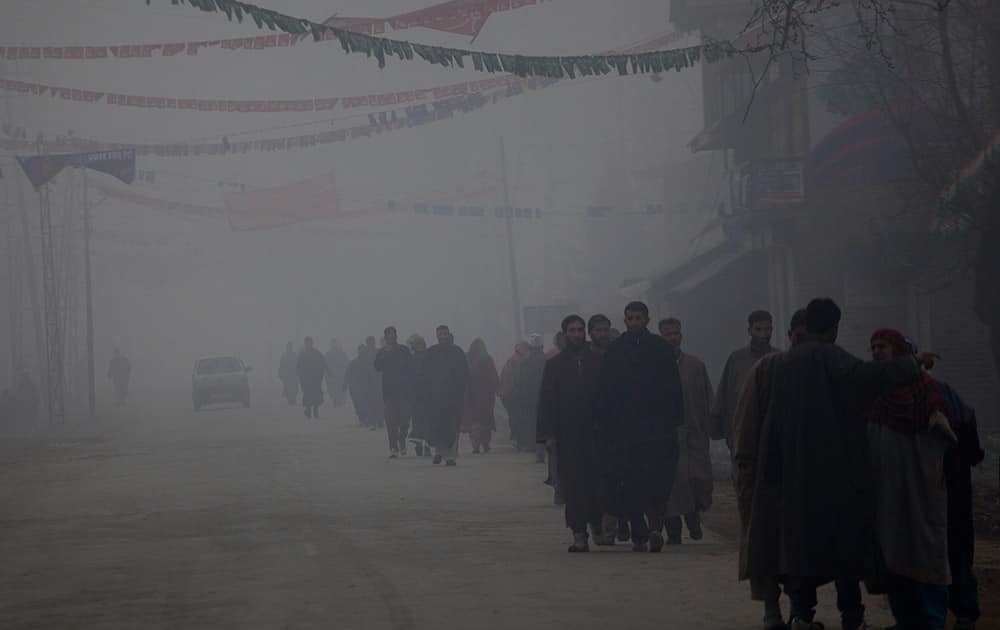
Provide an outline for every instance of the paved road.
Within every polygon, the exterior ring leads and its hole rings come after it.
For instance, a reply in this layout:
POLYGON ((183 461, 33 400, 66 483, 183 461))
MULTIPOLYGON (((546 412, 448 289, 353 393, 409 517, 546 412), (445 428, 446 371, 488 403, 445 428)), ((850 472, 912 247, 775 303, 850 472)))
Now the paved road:
MULTIPOLYGON (((345 410, 311 422, 294 409, 276 405, 191 412, 180 397, 175 408, 125 410, 102 433, 84 432, 21 447, 14 441, 0 450, 0 628, 329 628, 333 629, 478 628, 754 628, 761 612, 735 578, 735 544, 709 531, 704 540, 657 554, 633 554, 626 545, 587 554, 566 554, 568 536, 539 466, 501 444, 488 456, 461 456, 458 468, 434 467, 425 459, 387 460, 384 434, 358 429, 345 410)), ((826 588, 822 617, 829 627, 840 627, 826 588)), ((888 622, 879 601, 871 620, 888 622)))

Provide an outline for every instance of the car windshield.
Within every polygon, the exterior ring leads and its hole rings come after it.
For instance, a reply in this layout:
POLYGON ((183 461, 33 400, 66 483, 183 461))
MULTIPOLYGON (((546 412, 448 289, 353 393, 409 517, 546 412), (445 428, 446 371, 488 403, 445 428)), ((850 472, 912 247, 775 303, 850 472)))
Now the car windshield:
POLYGON ((222 357, 220 358, 213 358, 203 359, 198 362, 196 370, 196 374, 216 374, 240 372, 243 370, 241 362, 235 357, 222 357))

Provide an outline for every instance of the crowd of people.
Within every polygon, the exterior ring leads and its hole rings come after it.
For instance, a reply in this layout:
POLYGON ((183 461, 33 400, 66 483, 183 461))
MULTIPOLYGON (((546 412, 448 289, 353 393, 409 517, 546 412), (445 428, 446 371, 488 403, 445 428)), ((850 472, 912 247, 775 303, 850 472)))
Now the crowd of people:
POLYGON ((657 334, 650 332, 650 309, 639 301, 625 306, 625 333, 618 333, 607 316, 567 316, 548 353, 539 334, 519 342, 499 372, 482 339, 475 339, 464 353, 446 325, 436 329, 437 343, 430 348, 418 334, 400 344, 395 327, 385 328, 380 348, 370 336, 350 362, 334 340, 326 357, 313 349, 311 338, 296 356, 290 345, 281 363, 282 382, 302 387, 305 415, 317 418, 324 376, 330 393, 348 391, 361 426, 386 429, 390 459, 406 455, 409 442, 418 456, 434 456, 433 463, 456 466, 458 437, 467 433, 475 455, 490 452, 497 401, 507 413, 512 446, 549 464, 548 479, 573 537, 570 553, 589 552, 591 542, 602 547, 630 541, 634 552, 655 552, 682 542, 685 526, 691 541, 703 538, 702 515, 712 504, 714 478, 710 442, 724 441, 730 452, 740 521, 739 578, 749 581, 752 599, 763 602, 765 630, 823 628, 814 619, 817 587, 834 583, 843 628, 867 628, 860 584, 872 593, 886 593, 898 628, 943 629, 950 609, 960 630, 974 629, 979 610, 973 555, 971 468, 983 460, 974 413, 952 388, 928 373, 938 358, 893 329, 876 330, 871 339, 872 361, 858 359, 836 345, 841 311, 831 299, 816 299, 792 317, 786 352, 772 346, 773 317, 763 309, 748 316, 749 344, 730 354, 715 391, 704 362, 683 349, 683 325, 676 317, 660 320, 657 334), (779 600, 784 592, 790 603, 787 624, 779 600))

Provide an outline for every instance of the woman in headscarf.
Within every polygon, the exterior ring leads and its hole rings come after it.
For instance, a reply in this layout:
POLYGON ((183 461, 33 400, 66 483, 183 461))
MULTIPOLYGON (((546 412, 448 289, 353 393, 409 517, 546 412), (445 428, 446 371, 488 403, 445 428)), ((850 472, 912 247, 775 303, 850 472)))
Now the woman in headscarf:
MULTIPOLYGON (((944 630, 948 609, 948 586, 952 580, 949 564, 947 523, 948 499, 944 473, 945 454, 953 446, 955 437, 945 414, 947 409, 941 385, 925 371, 921 380, 880 396, 865 412, 874 478, 875 532, 885 574, 883 585, 887 592, 891 609, 899 627, 944 630)), ((915 350, 902 333, 883 328, 871 336, 872 359, 879 361, 915 354, 915 350)))
POLYGON ((473 454, 489 452, 492 432, 495 428, 494 408, 499 380, 494 360, 488 353, 483 339, 477 338, 470 345, 467 357, 470 373, 469 383, 466 393, 461 429, 463 433, 468 433, 473 447, 473 454))

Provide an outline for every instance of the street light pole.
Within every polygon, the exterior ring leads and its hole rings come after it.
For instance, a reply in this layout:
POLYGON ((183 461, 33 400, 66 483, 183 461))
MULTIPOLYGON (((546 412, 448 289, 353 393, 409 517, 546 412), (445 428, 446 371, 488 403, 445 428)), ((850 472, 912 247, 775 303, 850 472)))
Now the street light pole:
POLYGON ((90 240, 91 235, 90 210, 88 202, 88 188, 87 171, 86 167, 81 167, 83 180, 82 202, 83 206, 84 255, 86 328, 87 362, 88 405, 89 418, 93 420, 96 415, 95 375, 94 334, 90 240))
POLYGON ((522 310, 520 301, 518 280, 513 237, 513 211, 511 207, 509 188, 507 179, 506 156, 504 143, 501 135, 500 142, 501 164, 501 177, 503 188, 505 212, 505 222, 509 269, 509 277, 511 289, 515 339, 519 340, 523 339, 522 318, 522 310))

